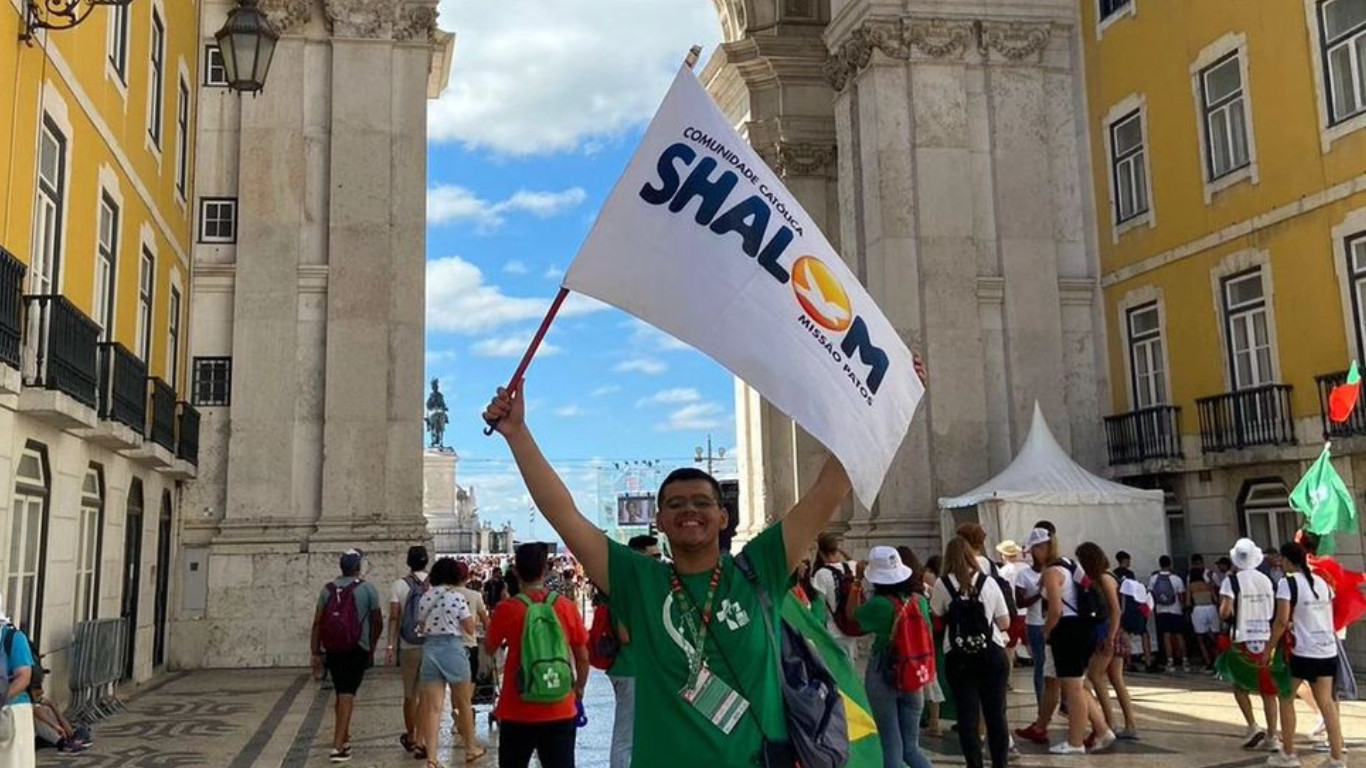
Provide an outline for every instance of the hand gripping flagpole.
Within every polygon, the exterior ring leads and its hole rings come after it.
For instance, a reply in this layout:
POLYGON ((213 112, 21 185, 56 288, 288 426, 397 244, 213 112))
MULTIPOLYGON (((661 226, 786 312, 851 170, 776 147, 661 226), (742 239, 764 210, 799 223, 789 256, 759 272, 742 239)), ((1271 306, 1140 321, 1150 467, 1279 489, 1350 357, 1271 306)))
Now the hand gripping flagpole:
MULTIPOLYGON (((562 286, 555 297, 506 388, 510 392, 515 392, 522 383, 525 373, 537 352, 544 338, 570 292, 568 288, 562 286)), ((693 45, 685 59, 685 63, 690 69, 694 68, 699 59, 702 50, 701 46, 693 45)), ((491 436, 494 432, 497 424, 497 420, 485 422, 489 425, 484 430, 484 436, 491 436)))

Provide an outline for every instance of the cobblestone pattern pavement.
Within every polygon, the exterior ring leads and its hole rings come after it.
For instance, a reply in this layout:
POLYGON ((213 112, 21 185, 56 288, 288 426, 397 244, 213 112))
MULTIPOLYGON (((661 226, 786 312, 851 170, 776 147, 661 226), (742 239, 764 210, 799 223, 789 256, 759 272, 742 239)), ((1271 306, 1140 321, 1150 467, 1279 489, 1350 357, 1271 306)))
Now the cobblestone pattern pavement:
MULTIPOLYGON (((50 750, 40 751, 38 765, 83 768, 308 768, 327 766, 332 734, 332 696, 330 687, 316 683, 302 670, 239 670, 171 674, 134 693, 126 710, 94 727, 95 747, 78 755, 61 755, 50 750)), ((1264 764, 1265 754, 1240 750, 1241 718, 1230 694, 1208 678, 1195 675, 1172 677, 1139 675, 1130 679, 1143 741, 1120 744, 1113 755, 1054 757, 1035 745, 1020 745, 1026 755, 1011 765, 1028 768, 1248 768, 1264 764)), ((402 731, 401 684, 395 668, 372 670, 360 692, 352 727, 354 759, 348 764, 360 768, 392 768, 423 765, 404 754, 396 739, 402 731)), ((590 724, 579 733, 578 765, 588 768, 606 768, 612 718, 612 693, 606 677, 595 673, 585 701, 590 724)), ((1348 766, 1366 768, 1366 703, 1348 703, 1342 708, 1349 747, 1348 766)), ((1010 708, 1012 728, 1030 722, 1035 713, 1026 670, 1017 670, 1010 708)), ((923 745, 935 767, 964 765, 953 734, 945 738, 923 737, 923 745)), ((449 710, 443 719, 442 765, 464 764, 462 752, 453 750, 449 710)), ((479 707, 480 737, 496 746, 496 733, 489 733, 488 707, 479 707)), ((1306 768, 1315 768, 1327 758, 1302 749, 1306 768)), ((491 768, 497 764, 492 750, 475 768, 491 768)), ((1052 736, 1061 737, 1062 720, 1056 720, 1052 736)), ((1314 721, 1302 711, 1301 728, 1314 721)))

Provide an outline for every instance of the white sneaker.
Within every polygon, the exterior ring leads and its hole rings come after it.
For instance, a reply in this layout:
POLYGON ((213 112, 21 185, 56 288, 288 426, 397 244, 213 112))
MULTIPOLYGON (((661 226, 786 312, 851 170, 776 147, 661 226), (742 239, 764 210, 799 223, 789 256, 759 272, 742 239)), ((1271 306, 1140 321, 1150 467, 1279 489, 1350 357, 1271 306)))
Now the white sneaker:
POLYGON ((1315 726, 1311 733, 1311 737, 1316 737, 1326 733, 1326 721, 1321 717, 1319 717, 1315 726))
POLYGON ((1056 755, 1085 754, 1087 750, 1084 746, 1072 746, 1065 739, 1051 746, 1049 752, 1056 755))
POLYGON ((1110 729, 1106 734, 1099 738, 1093 747, 1088 751, 1091 753, 1101 753, 1110 750, 1114 745, 1117 740, 1117 735, 1110 729))
POLYGON ((1273 768, 1300 768, 1301 763, 1297 756, 1288 755, 1281 751, 1276 751, 1271 754, 1265 764, 1273 768))
POLYGON ((1262 749, 1273 753, 1283 751, 1283 744, 1281 739, 1276 736, 1272 736, 1262 745, 1262 749))
POLYGON ((1339 760, 1333 760, 1331 759, 1323 764, 1323 768, 1346 768, 1346 764, 1345 761, 1339 760))
POLYGON ((1258 728, 1253 728, 1248 730, 1245 738, 1242 743, 1242 748, 1251 750, 1259 747, 1266 738, 1266 732, 1258 728))

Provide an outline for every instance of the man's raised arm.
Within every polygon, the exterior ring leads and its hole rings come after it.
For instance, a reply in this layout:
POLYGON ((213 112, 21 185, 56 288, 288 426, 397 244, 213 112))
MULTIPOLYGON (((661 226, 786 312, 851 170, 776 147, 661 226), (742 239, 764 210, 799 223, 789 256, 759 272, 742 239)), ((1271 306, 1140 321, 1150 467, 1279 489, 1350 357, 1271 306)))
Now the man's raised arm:
POLYGON ((852 489, 851 482, 842 464, 833 455, 828 458, 814 484, 798 501, 783 519, 783 534, 789 569, 794 569, 802 562, 812 544, 828 525, 835 512, 852 489))
POLYGON ((500 387, 484 414, 485 421, 496 424, 495 428, 506 440, 534 503, 583 566, 588 577, 606 592, 610 587, 608 575, 608 546, 605 534, 577 509, 571 494, 539 448, 525 423, 524 395, 521 387, 511 392, 500 387))

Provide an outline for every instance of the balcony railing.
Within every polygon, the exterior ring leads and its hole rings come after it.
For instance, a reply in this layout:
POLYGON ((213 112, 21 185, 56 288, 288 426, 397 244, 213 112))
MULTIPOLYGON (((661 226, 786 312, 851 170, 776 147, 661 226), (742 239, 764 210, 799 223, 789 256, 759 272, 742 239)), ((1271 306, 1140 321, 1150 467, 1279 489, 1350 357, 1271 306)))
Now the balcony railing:
POLYGON ((117 422, 135 430, 140 434, 145 431, 147 420, 147 366, 120 343, 99 343, 100 404, 98 413, 101 419, 117 422))
POLYGON ((152 377, 147 379, 147 391, 149 419, 145 437, 174 454, 176 448, 177 400, 175 390, 160 378, 152 377))
POLYGON ((26 266, 6 250, 0 246, 0 363, 7 364, 16 369, 20 367, 22 358, 22 342, 23 308, 22 289, 26 266))
POLYGON ((1329 417, 1329 396, 1333 388, 1345 384, 1348 374, 1346 370, 1334 373, 1316 377, 1325 440, 1331 439, 1366 435, 1366 411, 1359 407, 1354 408, 1347 421, 1340 423, 1332 423, 1329 417))
POLYGON ((97 349, 100 327, 61 295, 25 296, 29 317, 28 354, 32 363, 25 370, 28 385, 59 391, 92 408, 97 406, 97 349))
POLYGON ((1291 385, 1271 384, 1205 398, 1197 400, 1203 451, 1207 453, 1240 449, 1254 446, 1294 444, 1295 440, 1290 398, 1291 385))
POLYGON ((1173 406, 1156 406, 1128 413, 1104 418, 1110 464, 1115 465, 1137 463, 1149 460, 1182 458, 1179 424, 1180 408, 1173 406))
POLYGON ((182 401, 179 405, 178 422, 177 457, 197 466, 199 450, 200 414, 192 405, 182 401))

